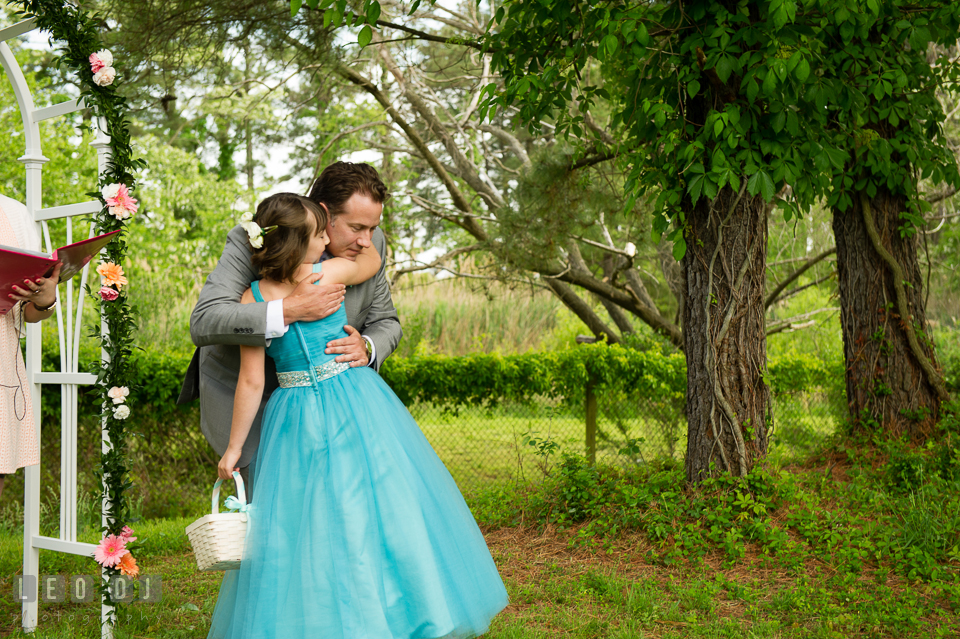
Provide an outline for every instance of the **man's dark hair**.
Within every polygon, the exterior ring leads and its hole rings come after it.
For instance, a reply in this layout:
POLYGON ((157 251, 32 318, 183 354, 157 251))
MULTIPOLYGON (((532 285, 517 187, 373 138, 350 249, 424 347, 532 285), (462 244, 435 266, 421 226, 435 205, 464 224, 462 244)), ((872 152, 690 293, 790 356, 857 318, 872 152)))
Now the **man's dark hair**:
POLYGON ((340 161, 326 167, 312 186, 309 197, 313 202, 322 203, 328 208, 331 221, 343 213, 343 205, 353 195, 358 193, 367 196, 377 203, 384 203, 389 195, 386 186, 381 179, 377 170, 368 164, 344 162, 340 161))

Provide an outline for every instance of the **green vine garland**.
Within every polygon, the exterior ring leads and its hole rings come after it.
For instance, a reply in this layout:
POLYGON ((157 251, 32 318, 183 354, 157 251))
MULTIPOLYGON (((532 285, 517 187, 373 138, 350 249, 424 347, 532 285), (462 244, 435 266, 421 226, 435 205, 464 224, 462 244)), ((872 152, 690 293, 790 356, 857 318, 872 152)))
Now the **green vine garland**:
MULTIPOLYGON (((119 94, 116 81, 104 87, 95 82, 89 56, 103 48, 99 34, 101 19, 61 0, 11 0, 12 4, 20 7, 16 14, 24 19, 35 18, 40 29, 48 33, 59 47, 59 62, 75 74, 80 82, 81 96, 95 117, 104 119, 110 140, 110 158, 99 178, 99 188, 114 184, 124 184, 131 192, 135 187, 134 171, 145 167, 144 161, 133 157, 128 123, 125 114, 127 110, 126 100, 119 94)), ((103 535, 123 536, 129 508, 124 495, 130 486, 125 456, 126 446, 125 420, 130 407, 118 417, 113 399, 107 394, 111 388, 134 387, 135 371, 132 364, 133 338, 137 325, 135 314, 122 287, 118 286, 118 295, 112 301, 93 296, 107 329, 106 335, 96 332, 107 358, 96 370, 104 426, 111 443, 110 451, 101 454, 101 469, 97 472, 102 486, 101 503, 105 504, 103 535)), ((103 261, 122 266, 126 252, 125 221, 111 214, 101 191, 88 193, 100 199, 103 207, 95 217, 97 235, 120 230, 117 238, 106 246, 103 261)), ((115 626, 117 617, 117 604, 103 580, 99 584, 102 603, 114 607, 108 622, 115 626)), ((105 574, 110 579, 121 573, 119 567, 104 567, 105 574)))

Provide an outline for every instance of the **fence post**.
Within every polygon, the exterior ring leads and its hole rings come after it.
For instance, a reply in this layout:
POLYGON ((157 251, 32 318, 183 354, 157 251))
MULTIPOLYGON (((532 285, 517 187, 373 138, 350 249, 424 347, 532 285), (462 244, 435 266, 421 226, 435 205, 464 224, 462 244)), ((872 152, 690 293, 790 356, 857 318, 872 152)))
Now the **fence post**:
MULTIPOLYGON (((586 455, 588 462, 591 466, 595 465, 596 459, 597 404, 596 396, 593 389, 594 383, 591 375, 585 387, 585 437, 586 455)), ((591 343, 596 343, 598 338, 584 335, 579 335, 575 338, 576 344, 591 343)))
POLYGON ((594 392, 592 379, 586 384, 585 393, 586 435, 586 454, 589 465, 595 465, 596 461, 596 440, 597 418, 597 400, 594 392))

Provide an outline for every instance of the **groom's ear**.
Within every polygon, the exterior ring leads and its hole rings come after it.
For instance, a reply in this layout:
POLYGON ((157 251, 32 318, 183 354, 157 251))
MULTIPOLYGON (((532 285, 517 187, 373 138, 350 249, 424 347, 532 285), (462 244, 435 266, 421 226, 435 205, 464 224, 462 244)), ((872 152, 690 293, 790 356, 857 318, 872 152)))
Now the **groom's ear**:
POLYGON ((333 220, 328 207, 325 203, 321 202, 316 203, 321 207, 322 207, 325 213, 327 221, 327 225, 328 227, 332 225, 333 220))

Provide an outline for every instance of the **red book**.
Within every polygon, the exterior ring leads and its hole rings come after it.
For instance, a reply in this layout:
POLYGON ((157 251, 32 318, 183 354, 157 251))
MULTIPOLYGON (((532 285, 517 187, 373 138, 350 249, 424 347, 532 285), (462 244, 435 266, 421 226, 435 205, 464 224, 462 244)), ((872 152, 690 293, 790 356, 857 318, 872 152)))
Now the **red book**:
POLYGON ((58 262, 62 264, 59 277, 61 282, 68 280, 78 273, 105 246, 121 231, 117 230, 112 232, 58 248, 51 255, 26 249, 0 245, 0 315, 6 314, 17 302, 8 296, 14 293, 13 286, 16 285, 23 289, 25 279, 34 279, 47 276, 52 273, 58 262))

